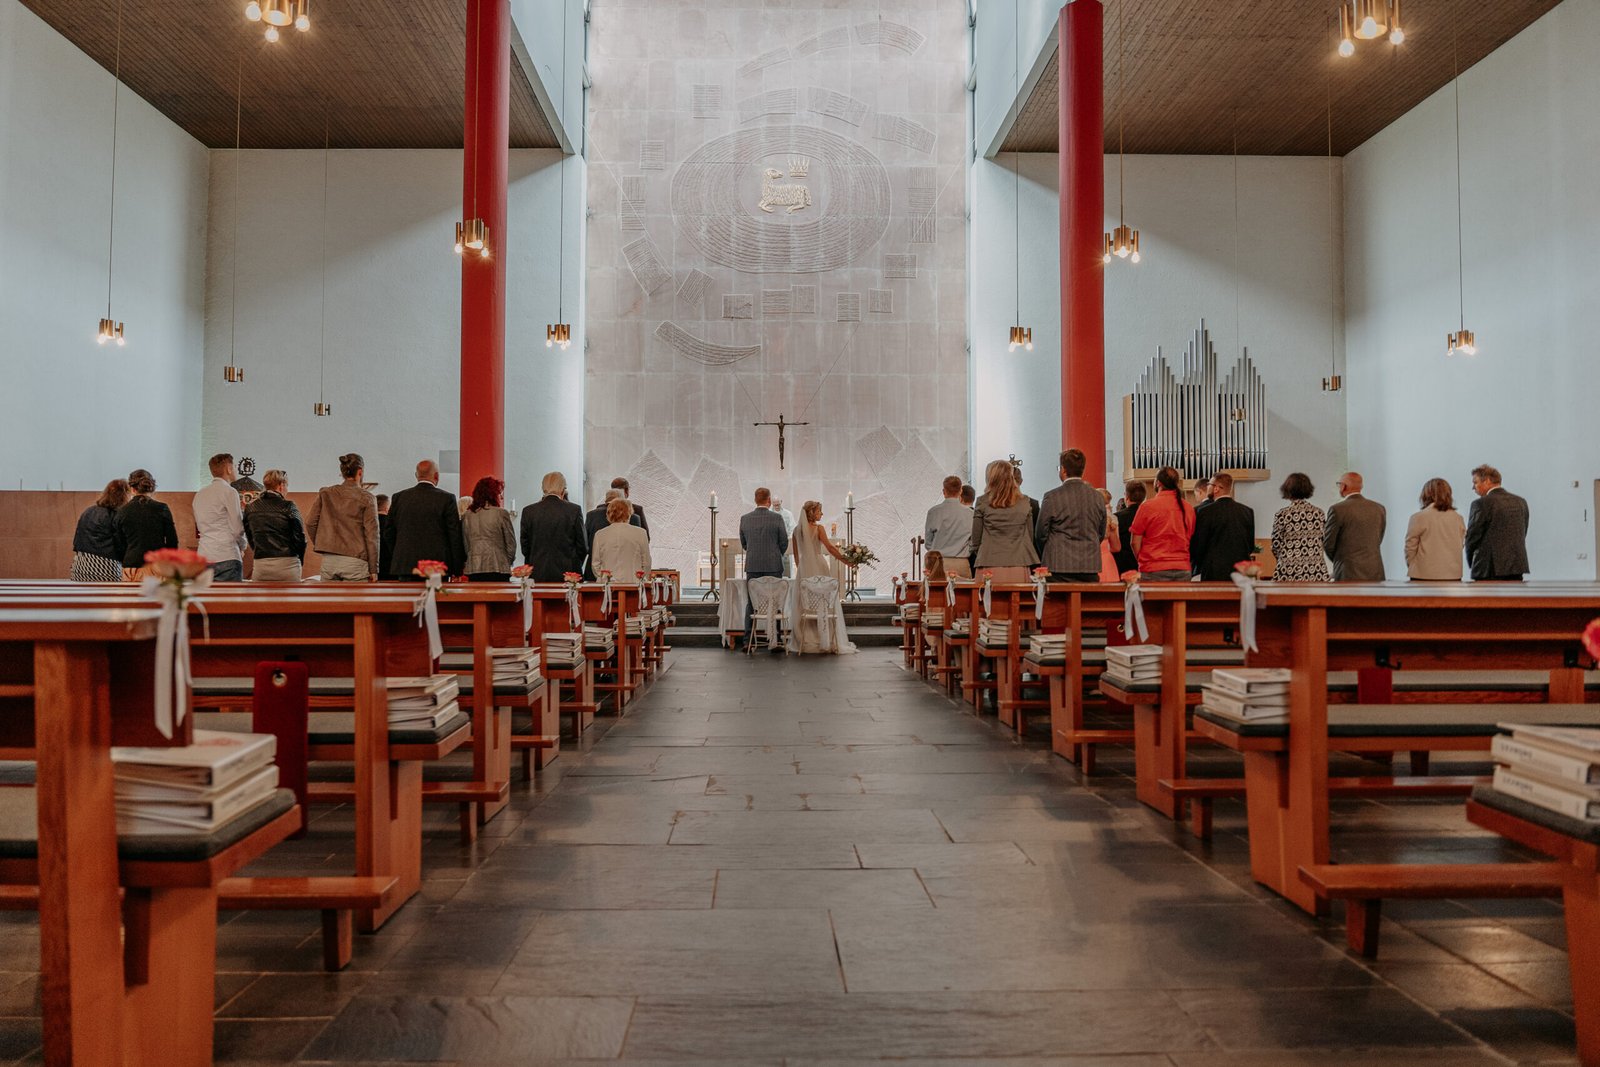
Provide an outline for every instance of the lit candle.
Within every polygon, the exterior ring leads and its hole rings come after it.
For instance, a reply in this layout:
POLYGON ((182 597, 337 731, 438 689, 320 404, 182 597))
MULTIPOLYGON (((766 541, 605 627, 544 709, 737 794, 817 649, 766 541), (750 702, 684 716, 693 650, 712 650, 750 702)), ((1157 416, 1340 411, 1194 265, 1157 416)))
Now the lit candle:
POLYGON ((716 509, 718 503, 716 491, 711 491, 709 508, 716 509))
POLYGON ((853 491, 847 492, 846 505, 846 509, 850 510, 854 508, 853 495, 853 491))

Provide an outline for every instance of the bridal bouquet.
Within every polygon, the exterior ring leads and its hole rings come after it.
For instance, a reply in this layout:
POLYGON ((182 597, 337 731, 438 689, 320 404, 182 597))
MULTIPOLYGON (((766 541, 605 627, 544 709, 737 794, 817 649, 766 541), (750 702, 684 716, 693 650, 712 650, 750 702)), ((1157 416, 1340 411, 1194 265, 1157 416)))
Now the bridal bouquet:
POLYGON ((851 544, 842 547, 841 554, 847 565, 858 568, 864 566, 870 567, 874 564, 881 562, 874 552, 867 546, 860 544, 851 544))

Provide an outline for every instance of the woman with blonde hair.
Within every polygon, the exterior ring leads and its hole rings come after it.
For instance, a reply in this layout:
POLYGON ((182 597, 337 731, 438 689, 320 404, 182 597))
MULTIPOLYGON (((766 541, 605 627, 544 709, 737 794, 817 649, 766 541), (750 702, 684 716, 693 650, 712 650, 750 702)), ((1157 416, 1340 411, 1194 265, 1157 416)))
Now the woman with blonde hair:
POLYGON ((1106 533, 1101 543, 1101 563, 1099 578, 1102 582, 1118 582, 1120 577, 1116 554, 1122 550, 1122 536, 1118 520, 1112 505, 1112 498, 1108 489, 1100 488, 1098 489, 1106 508, 1107 518, 1106 533))
POLYGON ((803 505, 801 518, 792 537, 791 549, 794 560, 795 573, 789 600, 789 617, 792 621, 791 649, 804 653, 829 652, 845 654, 856 652, 856 647, 848 640, 842 604, 844 587, 844 557, 828 535, 823 524, 823 510, 820 501, 808 500, 803 505), (830 577, 838 582, 839 593, 831 626, 802 620, 804 582, 813 577, 830 577))
POLYGON ((976 555, 976 569, 993 571, 993 580, 1001 583, 1027 581, 1031 568, 1041 562, 1033 536, 1034 527, 1030 502, 1020 491, 1013 465, 1004 459, 991 461, 985 468, 986 492, 975 501, 971 545, 976 555))
POLYGON ((1436 477, 1427 481, 1422 489, 1419 500, 1420 510, 1410 517, 1404 545, 1408 576, 1412 581, 1460 581, 1463 577, 1463 552, 1465 537, 1465 524, 1460 514, 1454 509, 1452 488, 1446 479, 1436 477))

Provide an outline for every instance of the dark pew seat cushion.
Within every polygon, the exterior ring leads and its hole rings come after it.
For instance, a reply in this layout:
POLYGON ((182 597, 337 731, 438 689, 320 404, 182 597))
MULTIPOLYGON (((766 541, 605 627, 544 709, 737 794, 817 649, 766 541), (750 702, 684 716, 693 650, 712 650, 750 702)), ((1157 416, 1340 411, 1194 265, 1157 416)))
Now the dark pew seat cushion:
MULTIPOLYGON (((1509 721, 1517 724, 1589 727, 1600 726, 1600 704, 1347 704, 1328 707, 1328 733, 1330 737, 1480 736, 1489 737, 1500 732, 1496 724, 1509 721)), ((1210 712, 1202 706, 1196 710, 1196 716, 1244 737, 1287 737, 1289 724, 1279 721, 1245 723, 1210 712)))
POLYGON ((1498 792, 1488 785, 1481 785, 1474 788, 1472 799, 1486 807, 1492 808, 1526 821, 1552 830, 1565 836, 1590 843, 1600 844, 1600 823, 1589 822, 1573 818, 1529 803, 1518 798, 1498 792))
MULTIPOLYGON (((353 712, 329 711, 312 711, 309 716, 308 738, 311 745, 349 745, 354 743, 355 716, 353 712)), ((392 745, 435 745, 470 725, 470 718, 458 709, 437 727, 413 725, 391 727, 388 742, 392 745)), ((196 728, 251 732, 251 716, 237 713, 197 712, 195 722, 196 728)))
MULTIPOLYGON (((126 835, 118 837, 118 859, 127 862, 167 861, 172 862, 197 862, 211 858, 248 837, 292 808, 295 803, 294 794, 286 789, 279 789, 258 804, 208 833, 177 830, 169 835, 126 835)), ((33 788, 0 788, 0 859, 35 859, 37 855, 37 825, 36 792, 33 788)))

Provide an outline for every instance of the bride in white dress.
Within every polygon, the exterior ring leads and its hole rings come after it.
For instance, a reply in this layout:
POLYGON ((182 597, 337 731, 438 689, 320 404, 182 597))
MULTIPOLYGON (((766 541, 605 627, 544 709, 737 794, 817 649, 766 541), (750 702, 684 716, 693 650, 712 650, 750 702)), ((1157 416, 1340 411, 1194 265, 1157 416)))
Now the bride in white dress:
POLYGON ((792 583, 789 601, 789 619, 794 620, 790 643, 791 650, 803 653, 827 653, 848 654, 856 652, 856 647, 848 639, 843 608, 844 577, 846 565, 841 553, 828 536, 822 524, 822 505, 816 501, 806 501, 802 511, 802 520, 795 529, 791 546, 795 563, 795 577, 792 583), (831 577, 838 583, 831 626, 803 618, 805 580, 812 577, 831 577))

